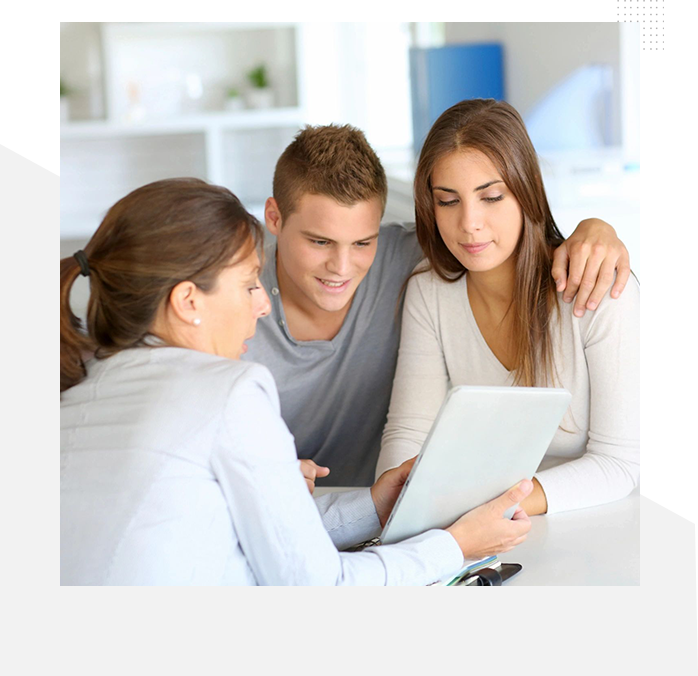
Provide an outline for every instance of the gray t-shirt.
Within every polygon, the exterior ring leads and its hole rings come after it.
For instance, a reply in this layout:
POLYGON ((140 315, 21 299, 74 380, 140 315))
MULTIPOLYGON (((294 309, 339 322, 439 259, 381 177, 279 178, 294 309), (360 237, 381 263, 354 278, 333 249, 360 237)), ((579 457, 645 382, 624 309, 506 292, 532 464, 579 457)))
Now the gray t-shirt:
POLYGON ((261 280, 270 297, 272 308, 271 315, 258 322, 256 335, 249 343, 244 359, 261 363, 270 369, 278 387, 282 416, 294 436, 299 458, 309 458, 332 469, 328 478, 317 480, 317 485, 340 486, 372 486, 384 426, 386 421, 399 344, 401 300, 400 292, 406 279, 422 256, 413 227, 399 224, 381 226, 375 261, 357 290, 346 318, 338 334, 330 341, 297 341, 289 334, 279 292, 276 271, 275 240, 267 246, 265 264, 261 280))

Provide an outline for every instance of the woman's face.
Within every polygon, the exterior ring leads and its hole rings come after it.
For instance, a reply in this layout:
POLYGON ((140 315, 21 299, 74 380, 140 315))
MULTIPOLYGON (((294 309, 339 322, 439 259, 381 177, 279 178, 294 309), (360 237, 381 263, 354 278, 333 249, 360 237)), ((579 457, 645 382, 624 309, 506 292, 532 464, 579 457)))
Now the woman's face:
POLYGON ((201 322, 197 328, 205 337, 206 351, 232 359, 238 359, 248 349, 244 342, 254 335, 258 318, 269 313, 270 309, 269 298, 259 281, 260 263, 257 251, 253 250, 251 254, 244 259, 226 268, 219 274, 215 290, 205 294, 200 316, 201 322))
POLYGON ((523 225, 523 214, 519 203, 506 185, 491 160, 480 151, 468 149, 455 151, 441 158, 434 167, 431 177, 433 205, 437 226, 443 240, 449 250, 469 271, 482 272, 495 269, 511 258, 521 236, 523 225))

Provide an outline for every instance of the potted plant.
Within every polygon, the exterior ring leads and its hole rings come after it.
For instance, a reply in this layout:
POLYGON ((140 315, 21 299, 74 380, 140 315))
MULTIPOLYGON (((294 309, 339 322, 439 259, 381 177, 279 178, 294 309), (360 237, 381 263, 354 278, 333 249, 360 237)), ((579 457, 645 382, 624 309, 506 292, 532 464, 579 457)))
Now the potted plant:
POLYGON ((225 109, 228 111, 238 111, 244 109, 244 103, 242 98, 241 93, 236 87, 231 87, 226 90, 225 109))
POLYGON ((273 90, 270 85, 265 64, 261 64, 248 72, 247 77, 251 85, 251 89, 247 92, 247 100, 249 108, 268 108, 273 106, 273 90))
POLYGON ((71 92, 70 88, 69 88, 61 77, 60 80, 60 122, 64 123, 69 121, 70 113, 70 107, 69 96, 71 92))

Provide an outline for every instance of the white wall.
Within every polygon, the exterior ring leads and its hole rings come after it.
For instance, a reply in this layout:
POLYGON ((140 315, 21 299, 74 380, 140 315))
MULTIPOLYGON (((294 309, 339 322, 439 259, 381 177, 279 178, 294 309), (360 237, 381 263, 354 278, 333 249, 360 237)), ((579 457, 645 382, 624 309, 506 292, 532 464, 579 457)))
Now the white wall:
POLYGON ((641 276, 640 206, 639 139, 639 81, 640 35, 638 25, 612 23, 445 23, 444 30, 446 44, 492 41, 503 43, 505 64, 505 92, 508 101, 525 117, 530 108, 550 89, 579 67, 590 63, 607 63, 613 68, 614 127, 613 134, 617 147, 600 149, 596 152, 561 152, 540 157, 548 198, 557 223, 564 234, 569 235, 579 221, 592 216, 601 218, 612 224, 630 252, 632 268, 641 276))
POLYGON ((102 81, 102 66, 100 24, 95 22, 63 22, 60 26, 60 62, 61 76, 71 91, 70 102, 72 119, 79 120, 104 117, 105 113, 105 105, 102 81))
MULTIPOLYGON (((505 94, 508 101, 524 116, 533 105, 551 88, 580 66, 592 63, 606 63, 612 66, 614 73, 614 90, 617 96, 620 77, 620 34, 619 23, 466 23, 450 22, 445 24, 446 44, 454 44, 467 42, 500 41, 504 47, 505 77, 505 94)), ((620 112, 617 104, 614 134, 617 139, 620 133, 620 112)))
POLYGON ((393 22, 387 23, 373 22, 311 23, 301 24, 300 37, 301 42, 299 72, 308 124, 348 123, 362 129, 382 160, 389 162, 392 153, 408 150, 412 142, 412 128, 409 67, 410 32, 408 23, 393 22))
POLYGON ((639 23, 620 23, 620 72, 621 132, 624 155, 626 162, 639 163, 641 150, 640 115, 641 102, 640 95, 640 88, 641 72, 640 68, 641 50, 641 28, 639 23))

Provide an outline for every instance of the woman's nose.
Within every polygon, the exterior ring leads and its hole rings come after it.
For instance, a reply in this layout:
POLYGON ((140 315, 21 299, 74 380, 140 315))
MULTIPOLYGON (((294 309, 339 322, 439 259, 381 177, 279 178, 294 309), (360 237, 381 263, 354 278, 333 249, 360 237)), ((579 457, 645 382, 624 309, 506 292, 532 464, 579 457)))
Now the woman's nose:
POLYGON ((463 232, 472 233, 481 230, 483 226, 481 215, 476 209, 466 209, 463 213, 459 221, 459 227, 463 232))
POLYGON ((470 234, 477 232, 483 228, 482 223, 477 220, 464 218, 460 224, 460 229, 464 232, 470 234))
POLYGON ((256 317, 263 317, 269 315, 271 311, 271 305, 270 300, 267 294, 265 289, 260 284, 260 288, 257 292, 258 297, 256 307, 256 317))

